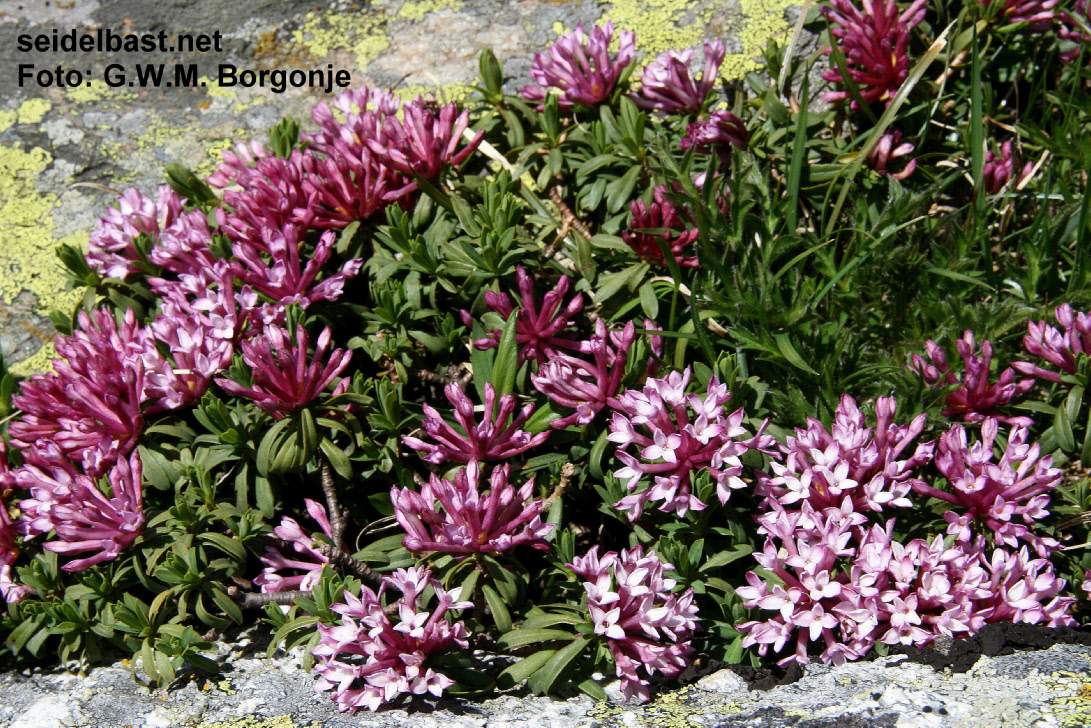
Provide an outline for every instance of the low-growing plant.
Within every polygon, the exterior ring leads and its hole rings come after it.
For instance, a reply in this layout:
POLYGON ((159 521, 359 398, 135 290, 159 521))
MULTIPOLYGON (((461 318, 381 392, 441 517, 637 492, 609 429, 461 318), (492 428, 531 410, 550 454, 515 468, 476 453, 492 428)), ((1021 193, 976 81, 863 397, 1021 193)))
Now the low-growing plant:
POLYGON ((13 660, 61 658, 79 670, 121 651, 150 683, 166 686, 186 670, 218 671, 208 652, 216 636, 263 618, 272 632, 270 654, 299 647, 340 710, 377 709, 412 694, 480 696, 521 686, 541 695, 573 687, 604 699, 603 677, 618 676, 626 698, 648 700, 653 679, 676 677, 698 657, 736 663, 845 662, 896 646, 971 636, 989 622, 1075 625, 1090 586, 1091 416, 1083 401, 1091 368, 1091 75, 1087 2, 864 3, 833 0, 801 17, 787 47, 768 42, 764 70, 733 84, 720 79, 721 40, 639 60, 632 31, 580 27, 534 58, 529 86, 510 94, 500 60, 483 52, 480 85, 464 107, 362 87, 316 106, 310 133, 288 118, 261 140, 241 141, 206 181, 175 165, 154 199, 129 189, 99 223, 86 251, 58 249, 72 285, 86 292, 78 309, 52 314, 58 333, 53 370, 18 381, 0 364, 0 589, 7 604, 0 627, 13 660), (802 28, 822 35, 817 53, 799 53, 802 28))

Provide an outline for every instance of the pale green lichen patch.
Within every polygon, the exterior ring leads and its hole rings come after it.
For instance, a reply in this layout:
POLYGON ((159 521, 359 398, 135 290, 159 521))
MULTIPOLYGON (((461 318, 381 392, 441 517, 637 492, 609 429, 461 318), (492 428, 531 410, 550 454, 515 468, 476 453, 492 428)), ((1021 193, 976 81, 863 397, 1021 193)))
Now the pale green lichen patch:
POLYGON ((721 67, 721 75, 728 79, 742 78, 747 72, 756 71, 764 66, 759 54, 769 39, 778 38, 784 46, 790 27, 785 15, 785 9, 799 4, 790 0, 740 0, 743 19, 738 35, 743 47, 742 53, 727 55, 721 67))
POLYGON ((204 722, 198 724, 197 728, 308 728, 321 726, 321 722, 315 721, 304 723, 297 723, 291 715, 284 715, 272 717, 246 716, 236 719, 224 721, 204 722))
MULTIPOLYGON (((54 309, 71 310, 79 300, 80 292, 68 289, 54 252, 56 246, 62 243, 85 248, 87 233, 78 233, 55 240, 52 213, 57 201, 57 195, 40 193, 35 184, 35 177, 49 167, 53 159, 47 151, 36 147, 27 152, 18 144, 12 146, 0 146, 0 300, 9 304, 23 291, 28 291, 36 297, 40 313, 45 314, 54 309)), ((33 356, 12 366, 12 372, 21 375, 47 369, 53 354, 52 345, 47 345, 33 356)))
POLYGON ((69 88, 65 91, 65 99, 70 102, 82 104, 94 104, 98 106, 105 102, 111 102, 116 103, 135 100, 139 97, 134 92, 111 88, 101 81, 93 80, 86 84, 69 88))
POLYGON ((636 33, 636 47, 653 58, 670 48, 679 49, 699 44, 707 34, 708 24, 712 14, 711 8, 705 7, 695 11, 695 18, 688 19, 688 24, 680 26, 687 13, 693 11, 694 3, 690 0, 616 0, 600 19, 600 25, 611 20, 617 28, 632 30, 636 33))
POLYGON ((407 0, 402 6, 398 13, 399 16, 416 21, 422 20, 425 14, 442 10, 461 11, 465 5, 461 0, 407 0))
POLYGON ((52 103, 45 99, 36 98, 30 99, 22 103, 18 111, 18 123, 25 124, 34 124, 39 123, 44 119, 45 115, 52 107, 52 103))
POLYGON ((334 12, 321 13, 308 13, 301 28, 293 33, 293 40, 304 47, 315 58, 326 58, 334 49, 345 49, 355 57, 358 69, 362 70, 390 46, 390 38, 386 31, 388 20, 386 14, 372 13, 341 14, 334 12))

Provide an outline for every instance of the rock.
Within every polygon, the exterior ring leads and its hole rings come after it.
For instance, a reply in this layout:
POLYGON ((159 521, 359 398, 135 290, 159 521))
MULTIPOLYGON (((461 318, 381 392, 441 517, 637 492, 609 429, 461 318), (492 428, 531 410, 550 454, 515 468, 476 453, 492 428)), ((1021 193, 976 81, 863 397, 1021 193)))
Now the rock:
POLYGON ((699 688, 711 692, 726 694, 738 692, 746 692, 748 687, 746 681, 729 669, 723 669, 698 680, 696 684, 699 688))

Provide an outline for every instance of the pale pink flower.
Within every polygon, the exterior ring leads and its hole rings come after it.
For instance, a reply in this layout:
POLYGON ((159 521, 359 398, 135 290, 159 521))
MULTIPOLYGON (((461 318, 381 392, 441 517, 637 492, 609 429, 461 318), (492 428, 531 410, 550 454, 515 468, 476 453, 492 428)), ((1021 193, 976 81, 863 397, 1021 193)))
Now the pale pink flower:
POLYGON ((635 33, 623 29, 619 34, 620 44, 618 53, 612 58, 608 50, 614 34, 613 22, 608 22, 603 26, 594 26, 589 36, 585 35, 582 26, 558 39, 545 54, 536 53, 529 75, 538 85, 529 84, 521 91, 525 99, 542 104, 551 88, 560 91, 559 104, 561 109, 567 109, 573 104, 592 107, 606 101, 613 91, 624 70, 635 59, 635 33))
POLYGON ((680 52, 669 50, 644 67, 638 92, 631 97, 640 108, 661 110, 669 114, 698 112, 717 81, 720 66, 725 55, 725 49, 721 40, 704 40, 704 65, 700 81, 695 81, 690 72, 694 49, 688 48, 680 52))

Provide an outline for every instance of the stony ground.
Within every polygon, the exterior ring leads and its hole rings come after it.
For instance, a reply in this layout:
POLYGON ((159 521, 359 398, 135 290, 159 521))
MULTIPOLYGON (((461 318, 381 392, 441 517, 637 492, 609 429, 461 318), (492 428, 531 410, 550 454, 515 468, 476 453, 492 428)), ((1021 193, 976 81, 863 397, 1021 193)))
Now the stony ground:
MULTIPOLYGON (((121 663, 93 670, 87 677, 48 670, 0 675, 0 728, 55 728, 79 726, 90 728, 338 728, 357 725, 378 728, 613 728, 751 727, 854 728, 963 726, 968 728, 1078 726, 1091 725, 1091 647, 1059 645, 1044 651, 982 658, 966 673, 938 672, 900 656, 836 667, 806 666, 802 680, 765 691, 748 692, 746 683, 729 670, 717 671, 679 690, 661 694, 646 706, 632 706, 613 701, 598 703, 584 696, 565 699, 535 698, 517 692, 480 703, 451 700, 418 699, 375 714, 339 715, 328 698, 311 690, 316 677, 303 671, 299 653, 265 659, 261 633, 255 629, 252 635, 220 648, 221 674, 212 678, 186 675, 164 690, 148 690, 132 680, 131 666, 121 663)), ((620 699, 615 685, 607 693, 620 699)))
POLYGON ((353 85, 381 85, 408 96, 430 91, 446 99, 462 98, 476 78, 478 53, 489 46, 506 65, 513 91, 524 83, 532 57, 565 30, 606 18, 638 32, 638 48, 648 53, 696 44, 706 35, 724 38, 729 50, 723 74, 734 79, 757 67, 755 56, 768 37, 785 37, 794 18, 793 0, 513 0, 378 0, 374 2, 279 0, 0 0, 0 349, 19 375, 44 369, 52 356, 50 310, 72 311, 81 294, 67 290, 53 261, 56 244, 85 245, 94 223, 117 192, 133 185, 150 194, 161 181, 163 167, 174 161, 208 174, 222 151, 237 141, 260 137, 285 114, 309 120, 309 110, 325 93, 291 89, 279 95, 268 89, 219 88, 213 81, 222 62, 257 70, 331 68, 351 72, 353 85), (20 34, 51 33, 52 29, 110 29, 115 32, 221 33, 222 53, 22 53, 15 42, 20 34), (137 64, 198 64, 204 88, 107 88, 102 75, 110 63, 123 63, 131 76, 137 64), (71 88, 19 86, 19 64, 33 64, 36 69, 77 69, 88 78, 83 85, 71 88))

